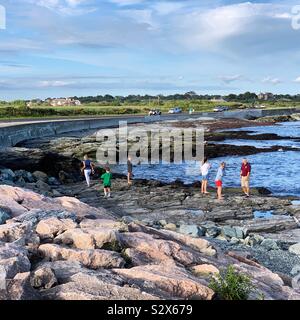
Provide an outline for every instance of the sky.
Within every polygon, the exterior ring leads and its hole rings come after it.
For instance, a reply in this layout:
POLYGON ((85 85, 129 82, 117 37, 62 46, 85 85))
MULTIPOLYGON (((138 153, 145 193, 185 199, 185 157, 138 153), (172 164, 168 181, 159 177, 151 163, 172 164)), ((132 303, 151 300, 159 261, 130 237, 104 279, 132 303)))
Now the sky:
POLYGON ((200 94, 215 94, 222 95, 247 91, 300 94, 300 0, 289 0, 285 1, 269 0, 246 2, 231 0, 97 0, 0 0, 0 100, 5 100, 94 95, 163 94, 183 93, 192 90, 200 94))

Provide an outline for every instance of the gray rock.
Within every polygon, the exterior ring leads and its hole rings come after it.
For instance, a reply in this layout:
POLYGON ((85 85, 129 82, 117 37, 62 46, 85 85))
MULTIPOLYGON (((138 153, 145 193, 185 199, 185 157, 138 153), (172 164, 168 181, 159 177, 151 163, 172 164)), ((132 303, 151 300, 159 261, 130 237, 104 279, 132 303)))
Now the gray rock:
POLYGON ((167 225, 167 221, 165 220, 161 220, 160 219, 159 224, 163 227, 167 225))
POLYGON ((231 244, 238 244, 240 240, 238 238, 234 237, 232 237, 230 241, 231 244))
POLYGON ((231 238, 236 237, 236 232, 235 228, 234 228, 230 226, 224 226, 222 229, 222 234, 226 237, 227 237, 231 238))
POLYGON ((135 221, 135 219, 130 216, 123 216, 121 220, 123 222, 127 224, 129 224, 135 221))
POLYGON ((234 228, 236 232, 236 237, 239 239, 244 239, 247 234, 247 231, 240 227, 236 227, 236 225, 234 228))
POLYGON ((201 224, 201 227, 205 230, 205 234, 207 237, 211 237, 214 238, 221 234, 221 228, 217 226, 213 223, 211 222, 207 222, 209 223, 201 224))
POLYGON ((0 267, 4 270, 6 279, 13 279, 18 273, 29 272, 31 267, 30 261, 29 260, 27 256, 27 251, 24 249, 20 247, 13 244, 6 244, 0 246, 0 267))
POLYGON ((50 192, 52 190, 50 186, 46 183, 40 180, 36 183, 36 186, 40 192, 50 192))
POLYGON ((279 248, 277 244, 277 241, 272 239, 265 239, 261 242, 261 246, 265 248, 265 249, 269 251, 272 250, 279 250, 279 248))
POLYGON ((295 244, 289 247, 289 252, 300 256, 300 243, 296 243, 298 244, 295 244))
POLYGON ((180 225, 179 229, 179 233, 186 234, 184 235, 189 235, 194 237, 198 237, 199 235, 199 229, 197 225, 180 225))
POLYGON ((0 206, 0 225, 5 223, 7 220, 11 219, 12 215, 11 214, 11 210, 8 208, 0 206))
POLYGON ((48 179, 48 177, 46 173, 40 171, 36 171, 33 173, 33 177, 37 180, 38 180, 42 181, 46 183, 48 179))
POLYGON ((27 273, 20 273, 15 276, 13 280, 9 281, 9 283, 7 287, 7 300, 17 301, 24 300, 28 301, 31 300, 41 300, 42 298, 38 292, 38 291, 34 290, 31 285, 30 282, 30 272, 25 272, 27 273))
POLYGON ((16 182, 16 184, 20 187, 25 187, 26 183, 24 178, 22 177, 20 177, 16 182))
POLYGON ((51 177, 49 178, 48 179, 48 184, 53 186, 57 186, 61 184, 55 177, 51 177))
POLYGON ((31 283, 32 287, 40 289, 49 289, 56 285, 57 284, 57 280, 55 275, 52 269, 48 267, 41 267, 34 271, 31 277, 31 283))
POLYGON ((28 183, 32 183, 36 182, 36 180, 30 172, 23 170, 19 170, 15 171, 16 178, 22 178, 28 183))
POLYGON ((15 177, 15 173, 10 169, 1 169, 1 179, 3 180, 14 181, 15 177))
POLYGON ((251 239, 253 243, 253 245, 257 245, 261 243, 264 239, 264 237, 258 234, 254 234, 251 239))

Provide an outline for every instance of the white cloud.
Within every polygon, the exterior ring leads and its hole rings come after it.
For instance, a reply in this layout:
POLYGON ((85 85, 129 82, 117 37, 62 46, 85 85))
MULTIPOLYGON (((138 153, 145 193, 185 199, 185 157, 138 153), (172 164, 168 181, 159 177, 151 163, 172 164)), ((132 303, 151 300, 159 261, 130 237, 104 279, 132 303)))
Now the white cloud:
POLYGON ((185 4, 180 2, 169 2, 161 1, 159 2, 158 2, 153 5, 153 9, 160 15, 167 15, 175 12, 185 7, 185 4))
POLYGON ((300 83, 300 76, 298 77, 294 80, 294 82, 299 83, 300 83))
POLYGON ((147 9, 143 9, 137 10, 132 9, 128 10, 121 10, 119 11, 119 15, 131 19, 137 23, 140 24, 148 24, 150 27, 150 29, 155 29, 157 26, 154 21, 152 14, 152 10, 147 9))
POLYGON ((128 6, 132 5, 139 4, 143 3, 145 0, 110 0, 108 1, 114 4, 116 4, 120 6, 128 6))
POLYGON ((227 84, 240 80, 243 80, 244 78, 243 76, 238 74, 239 75, 225 76, 220 76, 219 79, 223 82, 227 84))
POLYGON ((33 4, 46 8, 65 15, 80 15, 95 11, 97 9, 96 8, 89 5, 91 1, 87 0, 34 0, 24 0, 26 1, 33 4))
POLYGON ((238 4, 223 6, 212 9, 205 10, 198 8, 184 11, 174 17, 172 23, 174 26, 173 30, 175 39, 183 46, 187 49, 195 51, 200 50, 218 51, 223 52, 229 48, 233 51, 237 48, 249 50, 260 49, 267 47, 285 48, 285 41, 293 42, 288 40, 291 37, 297 37, 292 32, 290 17, 290 9, 289 5, 260 4, 248 2, 238 4), (280 38, 284 32, 285 38, 280 38))
POLYGON ((263 83, 267 83, 275 85, 280 84, 282 81, 278 78, 267 76, 269 77, 264 78, 262 81, 263 83))
POLYGON ((42 88, 57 87, 64 87, 69 86, 75 84, 75 82, 74 81, 70 81, 54 80, 46 80, 38 82, 37 86, 42 88))

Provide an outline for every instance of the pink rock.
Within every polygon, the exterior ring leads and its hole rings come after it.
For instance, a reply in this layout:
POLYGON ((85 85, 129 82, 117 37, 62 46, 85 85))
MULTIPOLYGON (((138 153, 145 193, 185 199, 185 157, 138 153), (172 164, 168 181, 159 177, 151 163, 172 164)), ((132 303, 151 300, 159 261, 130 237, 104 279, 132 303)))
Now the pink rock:
POLYGON ((67 230, 76 228, 78 226, 77 225, 73 220, 69 219, 60 219, 53 217, 52 218, 46 219, 39 222, 36 228, 36 231, 41 238, 52 238, 57 235, 62 233, 67 230))
POLYGON ((118 253, 109 251, 96 249, 97 250, 86 250, 72 249, 63 247, 53 244, 40 245, 39 250, 40 254, 45 258, 54 261, 61 260, 76 261, 81 263, 85 266, 92 269, 105 268, 119 268, 125 266, 125 261, 118 253))
POLYGON ((158 265, 150 265, 135 267, 131 269, 114 269, 114 272, 127 278, 133 282, 141 283, 141 281, 147 283, 147 287, 151 287, 159 289, 165 292, 166 297, 188 299, 196 296, 200 299, 207 300, 211 300, 214 294, 212 290, 198 281, 197 279, 191 276, 183 269, 170 264, 162 264, 158 265))
POLYGON ((83 216, 91 214, 98 216, 100 218, 112 218, 106 210, 102 208, 97 209, 89 206, 79 201, 78 199, 70 197, 63 197, 54 199, 43 196, 31 191, 25 189, 4 185, 0 185, 0 205, 10 208, 12 212, 12 216, 16 217, 34 209, 55 210, 64 210, 76 213, 77 216, 83 216))
POLYGON ((156 262, 160 262, 168 260, 176 260, 181 263, 185 265, 189 265, 196 262, 196 261, 192 253, 182 249, 178 243, 171 241, 156 239, 151 235, 139 232, 133 233, 122 233, 118 236, 122 245, 128 248, 133 248, 141 253, 143 253, 147 259, 151 259, 156 262))
POLYGON ((67 245, 73 245, 75 248, 84 250, 95 249, 95 246, 94 239, 90 234, 86 232, 81 229, 71 229, 61 234, 61 235, 55 238, 54 242, 59 244, 61 243, 67 245))
POLYGON ((210 264, 201 264, 203 265, 198 265, 193 267, 192 270, 194 274, 199 275, 206 275, 219 274, 219 269, 214 266, 210 264))

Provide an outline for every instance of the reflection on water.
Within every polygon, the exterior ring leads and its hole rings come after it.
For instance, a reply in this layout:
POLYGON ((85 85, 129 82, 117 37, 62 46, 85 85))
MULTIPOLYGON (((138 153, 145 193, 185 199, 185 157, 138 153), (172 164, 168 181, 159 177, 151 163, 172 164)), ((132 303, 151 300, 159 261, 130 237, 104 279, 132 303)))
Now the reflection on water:
POLYGON ((243 140, 245 139, 238 140, 232 139, 228 139, 223 141, 217 142, 213 142, 211 143, 218 144, 223 144, 241 146, 251 146, 259 148, 269 148, 275 146, 289 147, 297 149, 300 149, 300 142, 292 140, 243 140))
POLYGON ((273 217, 274 217, 273 211, 254 211, 254 218, 257 219, 269 219, 273 217))
POLYGON ((221 131, 251 131, 253 135, 256 134, 265 134, 263 133, 272 134, 277 134, 284 137, 289 137, 300 138, 300 121, 296 121, 294 122, 284 122, 269 126, 249 127, 245 127, 241 129, 223 130, 221 131))

